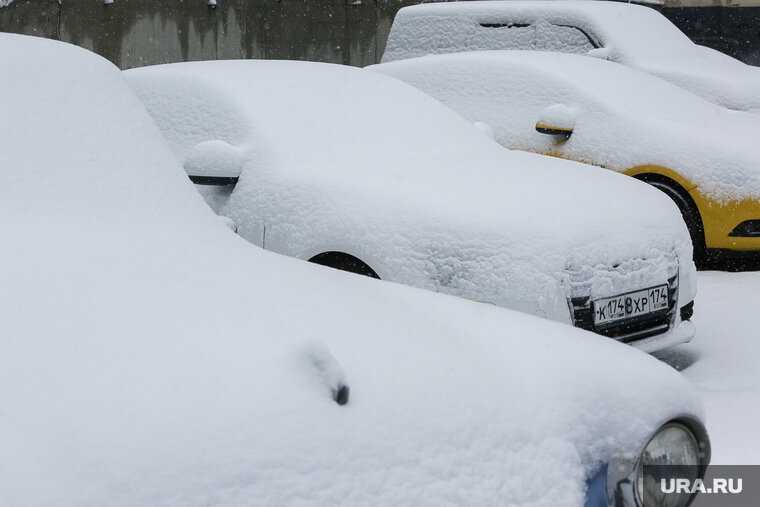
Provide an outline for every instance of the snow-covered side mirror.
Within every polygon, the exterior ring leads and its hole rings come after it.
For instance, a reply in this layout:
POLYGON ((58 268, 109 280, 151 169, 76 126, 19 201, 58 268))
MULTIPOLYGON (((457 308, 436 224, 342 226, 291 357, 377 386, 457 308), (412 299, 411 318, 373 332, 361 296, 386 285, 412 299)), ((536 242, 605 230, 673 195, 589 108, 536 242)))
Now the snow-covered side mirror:
POLYGON ((585 55, 604 60, 611 60, 611 53, 610 48, 606 47, 600 48, 595 48, 587 52, 585 55))
POLYGON ((575 110, 561 104, 555 104, 544 109, 539 116, 538 120, 535 127, 537 132, 544 134, 563 137, 565 139, 569 138, 573 132, 576 114, 575 110))
POLYGON ((193 183, 201 185, 227 186, 237 184, 245 159, 245 154, 243 149, 235 147, 221 140, 201 142, 192 148, 183 165, 185 170, 193 183))

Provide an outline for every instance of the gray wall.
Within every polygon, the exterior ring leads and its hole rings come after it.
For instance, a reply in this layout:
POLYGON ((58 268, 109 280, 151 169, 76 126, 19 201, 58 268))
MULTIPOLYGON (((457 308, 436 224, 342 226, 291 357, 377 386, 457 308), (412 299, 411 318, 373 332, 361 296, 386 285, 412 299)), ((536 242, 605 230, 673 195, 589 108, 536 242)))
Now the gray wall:
MULTIPOLYGON (((23 0, 16 0, 7 7, 0 7, 0 31, 37 35, 74 43, 101 54, 122 68, 187 60, 253 58, 310 60, 363 66, 377 62, 382 54, 392 21, 399 8, 423 0, 217 0, 217 8, 210 9, 206 0, 114 0, 109 6, 100 0, 23 0)), ((670 7, 674 3, 700 2, 704 0, 666 0, 666 7, 661 11, 697 42, 713 47, 754 65, 760 64, 760 41, 756 29, 760 7, 670 7)))
POLYGON ((364 66, 377 62, 382 54, 393 17, 400 7, 419 2, 414 0, 217 0, 218 6, 211 10, 205 0, 114 0, 109 6, 100 0, 42 0, 16 0, 7 7, 0 7, 0 31, 37 35, 74 43, 99 53, 123 69, 146 65, 191 60, 253 58, 310 60, 364 66))

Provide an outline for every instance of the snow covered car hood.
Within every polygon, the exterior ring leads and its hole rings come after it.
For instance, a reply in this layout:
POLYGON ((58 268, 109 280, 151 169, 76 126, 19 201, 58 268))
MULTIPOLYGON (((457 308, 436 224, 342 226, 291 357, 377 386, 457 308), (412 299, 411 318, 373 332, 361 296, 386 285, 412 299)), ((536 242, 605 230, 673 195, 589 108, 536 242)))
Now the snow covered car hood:
POLYGON ((536 118, 535 104, 553 105, 549 97, 560 96, 575 113, 574 135, 563 145, 563 156, 621 170, 644 165, 657 165, 671 169, 699 187, 701 193, 719 202, 760 198, 760 149, 755 141, 756 133, 760 128, 760 119, 757 115, 723 109, 670 83, 636 69, 606 61, 568 54, 521 51, 481 51, 446 55, 435 55, 373 66, 368 68, 396 77, 425 91, 462 113, 465 118, 487 122, 493 127, 497 139, 503 138, 505 144, 541 153, 552 152, 555 141, 549 136, 535 135, 536 118), (515 97, 529 93, 524 102, 532 104, 523 111, 515 97), (486 78, 498 83, 487 88, 482 84, 486 78))
POLYGON ((678 373, 653 358, 591 334, 489 306, 335 272, 262 251, 231 234, 208 209, 114 66, 87 51, 49 40, 0 33, 0 100, 4 135, 0 137, 0 231, 5 245, 1 269, 0 314, 3 324, 0 360, 0 486, 5 503, 28 505, 271 505, 303 502, 322 505, 479 503, 486 504, 579 505, 583 500, 585 475, 614 455, 634 453, 659 423, 680 413, 703 415, 693 388, 678 373), (341 408, 331 400, 331 387, 344 377, 352 387, 349 403, 341 408))
POLYGON ((400 10, 394 21, 382 59, 383 63, 426 55, 467 51, 505 49, 525 49, 531 46, 531 37, 513 44, 493 38, 488 28, 482 28, 479 23, 498 23, 500 18, 512 26, 550 24, 553 30, 570 30, 570 26, 580 28, 591 43, 600 47, 589 52, 586 44, 573 46, 574 37, 567 34, 565 43, 555 39, 546 41, 547 46, 538 49, 571 53, 585 53, 643 70, 672 82, 717 104, 732 109, 750 111, 760 110, 760 70, 711 49, 695 44, 663 15, 651 8, 627 3, 599 1, 516 1, 467 2, 427 4, 406 7, 400 10))
MULTIPOLYGON (((294 222, 291 215, 285 218, 298 238, 299 252, 286 245, 277 250, 303 259, 320 252, 314 240, 336 234, 351 236, 357 228, 372 231, 356 240, 388 249, 410 238, 410 251, 386 256, 431 272, 430 278, 452 277, 442 285, 456 286, 456 294, 483 298, 483 287, 494 286, 487 300, 501 304, 504 297, 532 301, 556 292, 568 268, 618 264, 632 258, 655 259, 663 255, 676 255, 691 266, 691 243, 679 212, 670 200, 646 185, 591 166, 504 149, 466 121, 426 95, 394 79, 350 67, 302 62, 228 61, 163 65, 130 70, 124 74, 146 105, 181 160, 192 158, 194 146, 220 137, 241 153, 242 175, 228 202, 216 211, 235 220, 244 237, 256 237, 256 231, 245 229, 261 214, 270 215, 263 219, 276 224, 282 210, 295 209, 309 222, 294 222), (647 202, 633 215, 631 202, 647 202), (361 228, 346 227, 346 223, 361 223, 361 228)), ((658 271, 647 274, 662 281, 670 276, 658 271)), ((668 269, 665 263, 656 263, 656 271, 668 269)), ((396 280, 424 287, 420 281, 396 280)), ((404 264, 390 270, 404 273, 404 264)), ((627 280, 632 287, 643 280, 627 280)))

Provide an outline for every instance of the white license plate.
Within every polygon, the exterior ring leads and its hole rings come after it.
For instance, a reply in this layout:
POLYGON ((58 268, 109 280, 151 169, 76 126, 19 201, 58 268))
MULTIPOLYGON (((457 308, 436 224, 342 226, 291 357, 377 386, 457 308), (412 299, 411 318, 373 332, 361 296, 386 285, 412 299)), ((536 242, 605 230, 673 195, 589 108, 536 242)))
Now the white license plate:
POLYGON ((600 299, 593 301, 594 321, 595 324, 602 324, 650 313, 668 308, 668 289, 667 285, 661 285, 655 287, 612 297, 600 299))

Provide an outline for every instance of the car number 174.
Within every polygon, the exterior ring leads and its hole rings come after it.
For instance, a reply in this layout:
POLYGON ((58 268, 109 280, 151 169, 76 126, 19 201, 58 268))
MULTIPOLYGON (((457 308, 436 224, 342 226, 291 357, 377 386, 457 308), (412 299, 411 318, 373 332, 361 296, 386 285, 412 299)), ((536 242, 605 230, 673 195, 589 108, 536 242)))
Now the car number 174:
POLYGON ((661 285, 643 290, 621 295, 596 300, 593 302, 594 318, 595 324, 602 324, 650 313, 668 308, 668 291, 667 285, 661 285))

